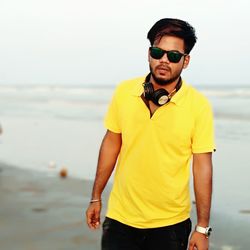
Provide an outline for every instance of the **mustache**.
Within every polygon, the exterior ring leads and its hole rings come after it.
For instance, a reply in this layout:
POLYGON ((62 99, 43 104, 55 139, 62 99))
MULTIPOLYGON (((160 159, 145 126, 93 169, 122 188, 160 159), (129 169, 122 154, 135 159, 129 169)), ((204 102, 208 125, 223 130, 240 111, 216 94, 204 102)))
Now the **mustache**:
POLYGON ((161 69, 171 71, 171 69, 168 65, 162 64, 157 66, 156 65, 156 69, 161 69))

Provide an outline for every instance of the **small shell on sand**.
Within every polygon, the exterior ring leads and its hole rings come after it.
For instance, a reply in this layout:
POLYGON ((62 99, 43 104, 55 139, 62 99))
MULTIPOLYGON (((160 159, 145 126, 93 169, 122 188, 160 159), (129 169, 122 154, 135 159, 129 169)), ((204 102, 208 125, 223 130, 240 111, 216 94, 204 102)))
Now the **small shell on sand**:
POLYGON ((56 163, 54 161, 50 161, 48 164, 48 167, 51 169, 55 169, 56 167, 56 163))
POLYGON ((67 177, 68 173, 68 171, 66 167, 63 167, 60 171, 59 173, 60 177, 65 178, 67 177))

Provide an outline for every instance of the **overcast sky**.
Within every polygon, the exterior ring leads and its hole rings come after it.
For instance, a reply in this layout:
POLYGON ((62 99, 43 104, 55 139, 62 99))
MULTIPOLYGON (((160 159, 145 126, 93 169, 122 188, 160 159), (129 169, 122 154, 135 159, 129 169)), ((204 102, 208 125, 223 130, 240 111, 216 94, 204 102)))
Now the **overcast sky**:
POLYGON ((146 74, 148 70, 147 53, 149 43, 146 37, 148 31, 155 22, 164 17, 173 17, 182 19, 187 21, 196 28, 198 41, 191 54, 191 62, 188 69, 183 72, 183 76, 188 82, 198 85, 221 84, 250 85, 249 75, 250 37, 249 31, 250 19, 250 2, 246 0, 233 1, 229 0, 193 0, 185 1, 175 0, 171 1, 161 0, 142 1, 138 0, 94 0, 90 1, 80 0, 0 0, 0 84, 103 84, 114 85, 122 80, 146 74))

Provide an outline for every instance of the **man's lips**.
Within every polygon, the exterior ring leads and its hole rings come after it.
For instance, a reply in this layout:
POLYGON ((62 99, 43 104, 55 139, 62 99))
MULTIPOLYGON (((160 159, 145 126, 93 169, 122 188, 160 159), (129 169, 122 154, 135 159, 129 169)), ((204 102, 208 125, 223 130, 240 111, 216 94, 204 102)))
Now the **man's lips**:
POLYGON ((159 70, 158 71, 163 73, 171 71, 170 70, 170 68, 169 67, 159 66, 155 68, 157 69, 155 70, 159 70))

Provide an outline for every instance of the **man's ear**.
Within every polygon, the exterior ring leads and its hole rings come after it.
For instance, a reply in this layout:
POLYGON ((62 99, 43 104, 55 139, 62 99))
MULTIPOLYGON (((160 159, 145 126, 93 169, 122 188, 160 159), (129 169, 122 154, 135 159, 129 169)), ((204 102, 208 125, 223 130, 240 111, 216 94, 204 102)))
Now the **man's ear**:
POLYGON ((184 69, 188 67, 190 60, 190 55, 186 55, 184 58, 183 69, 184 67, 184 69))

